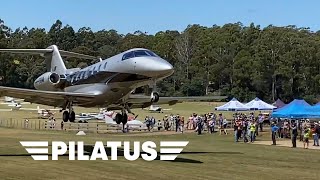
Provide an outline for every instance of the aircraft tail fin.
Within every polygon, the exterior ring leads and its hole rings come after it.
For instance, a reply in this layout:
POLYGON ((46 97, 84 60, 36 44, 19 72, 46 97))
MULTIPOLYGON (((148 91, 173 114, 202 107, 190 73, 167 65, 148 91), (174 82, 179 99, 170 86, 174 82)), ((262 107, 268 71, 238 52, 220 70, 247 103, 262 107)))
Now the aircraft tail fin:
POLYGON ((14 99, 12 97, 6 96, 5 97, 5 102, 12 102, 14 99))
POLYGON ((58 74, 65 74, 67 70, 62 58, 59 51, 57 46, 55 45, 51 45, 53 46, 50 46, 46 49, 52 49, 52 51, 53 52, 44 54, 46 62, 47 71, 50 72, 54 72, 58 74))
POLYGON ((71 52, 61 50, 60 51, 56 45, 52 45, 45 49, 0 49, 0 52, 18 53, 29 54, 39 54, 45 57, 46 61, 46 67, 48 72, 54 72, 58 74, 65 74, 67 70, 62 58, 62 56, 65 57, 72 57, 86 59, 97 59, 97 57, 71 52))

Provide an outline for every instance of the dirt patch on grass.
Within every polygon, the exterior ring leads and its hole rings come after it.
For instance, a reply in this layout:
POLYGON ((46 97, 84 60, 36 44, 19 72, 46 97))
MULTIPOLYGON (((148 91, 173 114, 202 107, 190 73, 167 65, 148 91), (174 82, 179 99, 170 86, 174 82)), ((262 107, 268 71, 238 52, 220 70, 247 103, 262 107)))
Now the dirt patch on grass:
MULTIPOLYGON (((277 144, 276 146, 288 147, 292 147, 292 141, 290 140, 277 140, 276 144, 277 144)), ((254 144, 267 145, 271 145, 272 143, 272 141, 257 141, 255 142, 254 143, 254 144)), ((313 140, 310 140, 309 143, 309 149, 313 149, 320 150, 320 147, 318 146, 313 146, 313 140)), ((297 148, 303 148, 303 142, 298 140, 297 141, 297 148)))

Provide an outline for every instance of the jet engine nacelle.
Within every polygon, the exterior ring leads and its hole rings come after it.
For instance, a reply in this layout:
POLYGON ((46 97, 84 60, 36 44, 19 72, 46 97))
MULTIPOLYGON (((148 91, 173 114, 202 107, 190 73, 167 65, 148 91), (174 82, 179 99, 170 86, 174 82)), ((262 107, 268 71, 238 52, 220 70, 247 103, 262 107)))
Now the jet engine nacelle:
POLYGON ((52 72, 47 72, 38 77, 34 83, 34 87, 39 90, 52 91, 60 89, 62 84, 64 84, 63 80, 61 79, 59 74, 52 72))
POLYGON ((157 92, 152 92, 151 95, 151 102, 155 102, 155 103, 159 101, 159 93, 157 92))

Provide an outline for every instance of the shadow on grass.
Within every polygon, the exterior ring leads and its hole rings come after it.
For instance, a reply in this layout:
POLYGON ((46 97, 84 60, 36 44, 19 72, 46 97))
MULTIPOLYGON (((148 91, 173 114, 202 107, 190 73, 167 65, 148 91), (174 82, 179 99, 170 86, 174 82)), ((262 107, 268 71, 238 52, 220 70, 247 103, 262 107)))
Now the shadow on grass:
MULTIPOLYGON (((235 155, 242 154, 244 153, 236 152, 182 152, 179 154, 212 154, 212 155, 216 154, 235 155)), ((174 160, 166 160, 170 162, 187 163, 194 163, 198 164, 203 163, 202 161, 191 159, 178 157, 174 160)), ((0 154, 0 157, 29 157, 32 155, 30 154, 25 154, 21 153, 23 154, 0 154)), ((85 145, 84 147, 85 155, 91 155, 94 147, 91 145, 85 145)), ((124 156, 124 149, 118 148, 117 149, 117 156, 124 156)), ((107 156, 110 157, 111 155, 111 148, 107 147, 105 148, 107 156)), ((154 160, 160 160, 160 155, 157 155, 156 159, 154 160)), ((59 155, 62 156, 69 156, 69 154, 62 154, 64 155, 59 155)), ((132 155, 135 153, 131 151, 130 150, 130 155, 132 155)), ((46 155, 51 156, 51 154, 40 154, 42 155, 46 155)), ((139 157, 140 159, 141 157, 141 152, 139 157)), ((160 154, 159 151, 158 154, 160 154)))

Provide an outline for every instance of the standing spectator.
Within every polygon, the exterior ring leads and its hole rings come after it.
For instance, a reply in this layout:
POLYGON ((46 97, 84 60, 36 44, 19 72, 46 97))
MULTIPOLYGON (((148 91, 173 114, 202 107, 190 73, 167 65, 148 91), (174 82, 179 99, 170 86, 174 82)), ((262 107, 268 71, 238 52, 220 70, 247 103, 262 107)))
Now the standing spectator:
POLYGON ((259 126, 259 120, 258 119, 254 122, 255 126, 255 136, 254 137, 258 136, 259 132, 258 134, 259 126))
POLYGON ((306 127, 304 129, 304 140, 303 144, 305 149, 308 149, 309 145, 309 140, 311 132, 310 128, 306 127))
POLYGON ((303 133, 302 121, 300 120, 298 125, 298 129, 300 133, 300 136, 299 141, 303 141, 303 135, 302 131, 303 133))
POLYGON ((219 126, 223 126, 223 121, 224 119, 221 113, 220 113, 218 118, 219 124, 219 126))
POLYGON ((198 122, 197 122, 199 117, 198 116, 196 113, 193 113, 193 129, 197 129, 197 126, 198 122))
POLYGON ((61 121, 61 130, 64 130, 64 121, 61 121))
POLYGON ((317 134, 316 141, 316 146, 319 146, 319 143, 320 131, 319 123, 316 123, 315 128, 316 126, 316 136, 317 134))
POLYGON ((148 131, 150 131, 151 119, 147 116, 146 115, 145 122, 148 129, 148 131))
POLYGON ((250 127, 250 142, 253 143, 255 139, 256 127, 256 126, 255 122, 251 122, 250 127))
POLYGON ((276 145, 276 134, 279 128, 275 123, 272 123, 271 127, 272 135, 272 143, 273 141, 272 145, 276 145))
POLYGON ((242 124, 242 120, 240 119, 237 123, 237 129, 238 127, 237 134, 237 142, 238 142, 240 138, 241 138, 243 125, 242 124))
POLYGON ((175 118, 175 131, 178 132, 180 124, 180 118, 178 114, 175 118))
POLYGON ((238 122, 236 122, 239 120, 237 120, 235 121, 234 122, 234 126, 233 124, 234 128, 234 138, 235 142, 238 142, 238 122))
POLYGON ((258 119, 259 126, 260 128, 260 132, 264 131, 263 130, 263 128, 264 116, 261 114, 259 114, 258 119))
POLYGON ((183 133, 184 127, 184 117, 183 115, 180 119, 179 124, 181 126, 179 126, 181 133, 183 133))
POLYGON ((198 135, 201 135, 202 127, 202 122, 203 124, 202 120, 203 121, 201 117, 199 115, 197 122, 197 129, 198 135))
POLYGON ((193 126, 193 117, 191 114, 190 117, 188 119, 187 125, 187 129, 191 130, 194 129, 193 126))
POLYGON ((284 136, 283 134, 284 138, 288 138, 289 128, 289 124, 288 120, 284 120, 286 121, 283 123, 283 132, 284 136))
POLYGON ((25 119, 25 124, 24 128, 28 128, 29 120, 27 119, 25 119))
POLYGON ((207 129, 209 131, 207 126, 208 120, 207 114, 204 114, 203 119, 203 130, 207 129))
POLYGON ((160 131, 162 127, 162 125, 161 120, 158 120, 157 127, 158 127, 158 131, 160 131))
POLYGON ((211 134, 214 133, 215 122, 212 118, 209 122, 210 132, 211 134))
POLYGON ((295 123, 293 123, 292 126, 292 147, 295 148, 296 148, 296 141, 298 134, 298 129, 295 123))
POLYGON ((246 119, 243 123, 243 130, 242 128, 243 135, 243 139, 246 144, 248 141, 247 135, 248 127, 248 122, 246 119))
POLYGON ((282 127, 282 123, 281 119, 278 119, 277 125, 278 129, 278 138, 282 138, 283 136, 282 127))
POLYGON ((227 119, 224 118, 223 123, 223 128, 224 134, 228 135, 226 134, 228 134, 227 131, 227 127, 228 123, 227 119))
POLYGON ((151 125, 151 129, 153 129, 153 128, 156 123, 156 119, 152 116, 150 120, 151 120, 150 127, 151 125))
POLYGON ((168 131, 169 129, 169 120, 167 115, 166 114, 163 120, 164 122, 164 127, 165 131, 168 131))
POLYGON ((319 129, 318 131, 319 128, 318 123, 314 123, 314 127, 312 129, 313 140, 314 142, 313 146, 319 146, 319 138, 318 133, 319 129))
POLYGON ((175 117, 172 113, 170 116, 170 130, 172 130, 173 132, 174 128, 175 121, 176 115, 175 117))

